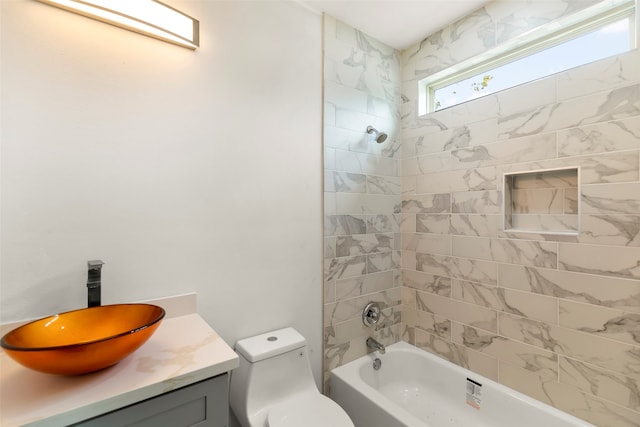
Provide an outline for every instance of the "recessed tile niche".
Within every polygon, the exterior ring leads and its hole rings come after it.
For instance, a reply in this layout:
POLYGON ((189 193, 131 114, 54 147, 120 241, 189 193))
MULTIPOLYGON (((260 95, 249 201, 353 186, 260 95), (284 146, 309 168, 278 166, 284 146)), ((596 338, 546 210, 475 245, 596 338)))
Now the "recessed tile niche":
POLYGON ((569 168, 554 169, 508 173, 504 174, 504 186, 503 190, 504 198, 504 232, 520 232, 545 234, 578 235, 580 228, 580 183, 578 166, 569 168))

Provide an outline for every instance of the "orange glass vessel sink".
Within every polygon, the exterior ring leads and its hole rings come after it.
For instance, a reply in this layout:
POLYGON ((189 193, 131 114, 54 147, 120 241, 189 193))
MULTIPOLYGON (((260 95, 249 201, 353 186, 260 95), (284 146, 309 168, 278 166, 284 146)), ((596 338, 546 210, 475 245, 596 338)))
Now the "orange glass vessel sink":
POLYGON ((165 315, 164 308, 148 304, 116 304, 88 308, 61 313, 31 322, 15 329, 3 336, 1 346, 10 357, 27 368, 46 373, 65 375, 75 375, 93 372, 114 365, 144 344, 157 329, 165 315))

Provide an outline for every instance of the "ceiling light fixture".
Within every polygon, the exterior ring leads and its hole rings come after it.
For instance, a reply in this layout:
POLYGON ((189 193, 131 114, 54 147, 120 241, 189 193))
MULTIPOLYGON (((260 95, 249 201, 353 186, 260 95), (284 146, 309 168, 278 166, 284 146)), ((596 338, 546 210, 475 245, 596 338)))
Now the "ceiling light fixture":
POLYGON ((136 32, 191 49, 196 49, 199 45, 199 21, 167 5, 155 0, 37 0, 87 17, 88 17, 136 32))

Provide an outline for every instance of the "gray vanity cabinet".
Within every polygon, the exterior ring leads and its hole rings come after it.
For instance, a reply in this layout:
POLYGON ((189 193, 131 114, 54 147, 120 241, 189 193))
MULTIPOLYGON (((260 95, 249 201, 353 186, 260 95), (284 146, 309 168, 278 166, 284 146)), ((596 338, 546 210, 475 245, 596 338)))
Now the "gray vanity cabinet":
POLYGON ((149 427, 228 427, 228 374, 223 374, 155 397, 73 425, 75 426, 88 427, 122 427, 126 426, 149 427))

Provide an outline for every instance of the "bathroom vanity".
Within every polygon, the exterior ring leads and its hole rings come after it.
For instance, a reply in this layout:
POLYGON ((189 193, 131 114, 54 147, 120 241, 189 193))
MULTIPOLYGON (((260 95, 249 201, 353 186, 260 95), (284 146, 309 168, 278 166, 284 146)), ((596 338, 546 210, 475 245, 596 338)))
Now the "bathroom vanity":
POLYGON ((228 425, 228 392, 229 372, 239 366, 238 356, 195 311, 195 296, 179 297, 188 301, 158 300, 150 302, 164 307, 168 314, 154 335, 141 347, 131 355, 112 367, 94 373, 77 376, 61 376, 38 373, 19 365, 2 352, 0 356, 0 423, 3 427, 26 426, 75 426, 92 427, 125 425, 162 427, 197 426, 223 427, 228 425))

